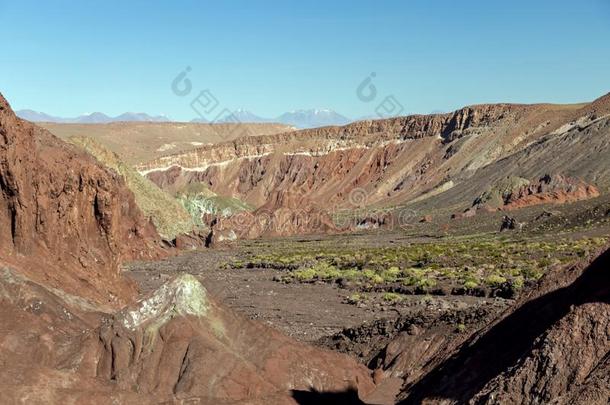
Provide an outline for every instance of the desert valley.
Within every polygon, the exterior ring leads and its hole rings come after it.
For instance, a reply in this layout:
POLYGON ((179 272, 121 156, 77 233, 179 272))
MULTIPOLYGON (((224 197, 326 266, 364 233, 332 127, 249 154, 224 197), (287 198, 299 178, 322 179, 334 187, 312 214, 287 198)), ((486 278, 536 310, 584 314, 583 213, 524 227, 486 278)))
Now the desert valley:
POLYGON ((0 70, 0 405, 162 404, 167 405, 460 405, 465 404, 610 405, 610 96, 607 77, 610 70, 610 5, 607 0, 486 2, 322 1, 131 2, 0 1, 0 25, 3 29, 0 70))
POLYGON ((71 124, 36 125, 17 118, 4 98, 1 105, 2 163, 2 369, 3 393, 13 401, 86 403, 194 400, 198 403, 497 403, 554 400, 558 403, 605 403, 609 394, 610 313, 607 245, 610 226, 610 95, 577 105, 474 105, 451 113, 361 121, 343 126, 301 130, 251 126, 247 129, 270 132, 223 141, 206 138, 212 124, 193 124, 186 136, 181 124, 127 123, 75 127, 71 124), (162 144, 151 154, 142 149, 141 139, 127 134, 164 125, 162 144))

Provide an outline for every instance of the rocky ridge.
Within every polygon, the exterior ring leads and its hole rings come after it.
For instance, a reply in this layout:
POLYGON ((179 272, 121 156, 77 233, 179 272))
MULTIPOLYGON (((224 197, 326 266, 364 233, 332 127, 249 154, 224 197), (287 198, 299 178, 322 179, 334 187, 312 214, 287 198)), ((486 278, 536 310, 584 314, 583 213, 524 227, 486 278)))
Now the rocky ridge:
MULTIPOLYGON (((477 179, 480 170, 507 159, 539 143, 553 142, 572 133, 586 131, 605 122, 610 111, 606 96, 590 104, 562 106, 546 104, 534 105, 517 105, 505 104, 472 106, 447 114, 402 117, 383 120, 358 122, 342 127, 328 127, 267 136, 261 136, 202 147, 187 153, 168 155, 138 166, 139 170, 162 188, 201 182, 217 194, 238 198, 255 207, 261 207, 276 190, 290 190, 304 195, 328 209, 354 208, 350 195, 355 189, 365 195, 365 206, 394 206, 413 201, 423 201, 454 188, 461 190, 477 179)), ((551 173, 587 178, 588 173, 579 171, 574 161, 564 161, 561 168, 551 173)), ((517 170, 508 174, 521 176, 517 170)))
POLYGON ((134 193, 135 202, 146 217, 151 219, 160 235, 166 240, 171 241, 181 234, 188 234, 194 231, 196 226, 190 215, 182 205, 169 194, 161 190, 153 183, 139 174, 130 166, 124 163, 117 154, 107 149, 93 139, 85 137, 71 137, 69 142, 82 148, 92 155, 105 166, 113 170, 118 174, 122 176, 130 190, 134 193))

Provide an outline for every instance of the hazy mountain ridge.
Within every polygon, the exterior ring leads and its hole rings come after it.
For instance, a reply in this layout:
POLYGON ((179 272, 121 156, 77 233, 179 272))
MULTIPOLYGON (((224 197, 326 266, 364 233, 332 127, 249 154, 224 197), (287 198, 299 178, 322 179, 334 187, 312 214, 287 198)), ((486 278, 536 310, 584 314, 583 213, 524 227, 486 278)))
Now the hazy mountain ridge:
POLYGON ((112 117, 100 112, 94 112, 89 114, 85 114, 72 118, 68 118, 53 116, 45 113, 27 109, 16 111, 16 115, 21 118, 33 122, 71 123, 95 124, 117 122, 168 122, 170 121, 168 117, 162 115, 154 116, 144 113, 127 112, 114 117, 112 117))
MULTIPOLYGON (((238 109, 222 117, 213 121, 215 123, 278 123, 292 126, 300 129, 304 129, 329 126, 345 125, 354 121, 354 120, 342 115, 331 109, 303 109, 290 111, 282 114, 274 118, 261 117, 246 109, 238 109)), ((211 122, 203 118, 198 118, 190 121, 196 123, 206 123, 211 122)))
MULTIPOLYGON (((268 118, 259 116, 246 109, 238 109, 217 119, 209 120, 205 118, 197 118, 189 121, 193 123, 278 123, 293 126, 301 129, 339 125, 344 125, 354 121, 330 109, 319 109, 297 110, 284 113, 275 118, 268 118)), ((143 113, 126 112, 115 117, 99 112, 95 112, 71 118, 54 116, 41 112, 27 109, 16 111, 17 116, 32 122, 100 124, 119 122, 173 122, 168 116, 160 115, 155 116, 143 113)))
POLYGON ((324 109, 320 110, 316 109, 314 110, 297 110, 282 114, 278 119, 282 123, 292 125, 299 128, 310 128, 335 125, 344 125, 352 122, 352 120, 330 109, 324 109))

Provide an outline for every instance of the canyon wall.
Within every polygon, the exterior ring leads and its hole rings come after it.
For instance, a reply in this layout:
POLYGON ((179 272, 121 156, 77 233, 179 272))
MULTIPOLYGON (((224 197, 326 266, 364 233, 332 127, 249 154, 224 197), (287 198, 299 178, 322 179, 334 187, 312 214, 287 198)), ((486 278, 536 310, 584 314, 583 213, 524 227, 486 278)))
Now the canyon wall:
MULTIPOLYGON (((477 174, 481 169, 505 160, 537 143, 556 140, 568 133, 585 129, 605 120, 610 112, 606 96, 593 103, 580 105, 520 105, 504 104, 471 106, 447 114, 411 116, 372 121, 361 121, 342 127, 327 127, 266 136, 253 137, 202 147, 186 153, 167 155, 138 166, 138 170, 164 189, 180 189, 190 184, 202 184, 218 194, 238 198, 256 207, 261 207, 277 191, 299 193, 331 210, 359 207, 390 207, 426 199, 456 187, 460 189, 472 182, 477 183, 477 174)), ((575 162, 567 161, 549 173, 561 176, 566 170, 576 177, 587 176, 588 172, 569 169, 575 162)), ((475 199, 476 194, 452 201, 453 205, 463 205, 475 199)), ((552 160, 553 149, 543 159, 552 160)), ((537 173, 532 176, 541 176, 545 173, 537 173)))

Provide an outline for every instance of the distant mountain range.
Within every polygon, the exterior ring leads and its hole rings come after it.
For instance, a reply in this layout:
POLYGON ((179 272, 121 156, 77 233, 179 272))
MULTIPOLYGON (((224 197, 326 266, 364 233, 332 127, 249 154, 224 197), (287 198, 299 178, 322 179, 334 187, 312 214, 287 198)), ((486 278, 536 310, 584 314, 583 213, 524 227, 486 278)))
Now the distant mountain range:
MULTIPOLYGON (((344 125, 354 121, 330 109, 320 109, 298 110, 287 112, 275 118, 266 118, 258 116, 247 110, 243 109, 239 109, 215 121, 217 123, 230 123, 234 122, 249 123, 279 123, 292 126, 298 128, 310 128, 337 125, 344 125)), ((65 118, 53 116, 44 113, 31 110, 20 110, 16 112, 18 116, 29 121, 36 122, 70 123, 93 124, 120 122, 170 122, 169 118, 165 116, 153 116, 143 113, 125 113, 118 116, 114 117, 98 112, 83 115, 73 118, 65 118)), ((197 123, 208 123, 207 119, 200 118, 190 121, 197 123)))
POLYGON ((352 122, 352 120, 330 109, 324 109, 320 110, 317 109, 313 110, 299 110, 286 113, 277 118, 279 122, 301 128, 309 128, 334 125, 344 125, 352 122))
MULTIPOLYGON (((239 121, 245 123, 267 123, 271 122, 284 124, 300 128, 310 128, 337 125, 344 125, 352 122, 352 120, 330 109, 320 109, 298 110, 287 112, 275 118, 266 118, 258 116, 247 110, 239 109, 216 121, 223 123, 239 121)), ((201 122, 199 119, 193 122, 201 122)))
POLYGON ((139 113, 127 112, 115 117, 112 117, 102 113, 98 112, 83 115, 73 118, 67 118, 52 116, 44 113, 26 109, 17 111, 16 113, 19 117, 29 121, 36 122, 70 123, 95 124, 117 122, 169 122, 170 120, 164 116, 153 116, 143 113, 139 113))
POLYGON ((260 123, 277 122, 276 120, 261 117, 247 110, 243 109, 236 109, 232 114, 228 115, 221 119, 217 122, 235 122, 235 118, 240 122, 256 123, 260 123))

